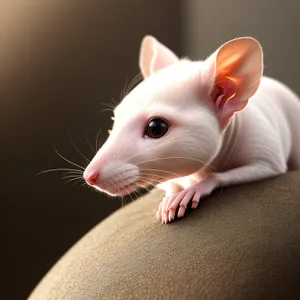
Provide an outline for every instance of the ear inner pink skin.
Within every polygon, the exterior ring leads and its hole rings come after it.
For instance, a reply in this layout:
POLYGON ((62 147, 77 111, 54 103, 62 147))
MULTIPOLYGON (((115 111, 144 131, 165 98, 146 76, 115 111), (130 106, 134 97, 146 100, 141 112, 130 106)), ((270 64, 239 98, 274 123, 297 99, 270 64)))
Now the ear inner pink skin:
POLYGON ((227 77, 225 77, 221 83, 217 83, 213 90, 212 95, 211 93, 212 100, 215 104, 215 107, 220 120, 222 120, 222 127, 225 127, 233 113, 238 110, 236 107, 234 111, 230 111, 227 107, 226 104, 231 98, 235 96, 237 90, 236 85, 234 81, 227 77))
POLYGON ((111 134, 84 172, 84 177, 90 185, 111 195, 125 195, 135 190, 137 186, 154 184, 165 190, 166 195, 158 206, 157 219, 163 223, 172 222, 176 217, 184 216, 188 203, 195 209, 200 200, 209 195, 216 188, 256 181, 280 175, 289 170, 300 170, 300 98, 283 84, 271 78, 263 77, 263 55, 261 46, 255 39, 247 37, 235 39, 224 44, 205 61, 193 62, 186 59, 179 60, 175 54, 152 36, 147 36, 142 41, 139 60, 140 69, 145 79, 123 99, 114 111, 115 119, 111 134), (168 121, 172 126, 164 137, 156 139, 142 136, 148 119, 152 116, 160 117, 168 121))
POLYGON ((179 61, 178 57, 169 49, 156 40, 153 36, 146 36, 142 42, 139 61, 140 68, 142 73, 145 78, 148 77, 158 71, 179 61))

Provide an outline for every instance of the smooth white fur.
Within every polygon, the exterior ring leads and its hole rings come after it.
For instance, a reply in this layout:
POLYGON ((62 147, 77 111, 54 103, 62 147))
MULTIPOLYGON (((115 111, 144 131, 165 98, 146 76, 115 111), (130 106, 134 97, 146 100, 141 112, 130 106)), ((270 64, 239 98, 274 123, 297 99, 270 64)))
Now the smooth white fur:
POLYGON ((209 94, 212 84, 208 78, 209 65, 207 61, 194 62, 187 60, 182 60, 165 66, 141 82, 115 109, 114 123, 111 135, 95 156, 85 171, 84 176, 96 170, 100 175, 95 187, 112 195, 122 195, 130 193, 139 186, 156 185, 161 183, 169 197, 179 187, 179 192, 202 181, 200 189, 204 195, 221 186, 251 182, 278 175, 290 170, 300 170, 300 102, 298 97, 285 85, 273 79, 262 77, 259 87, 244 109, 234 114, 227 127, 221 126, 209 94), (161 117, 169 121, 171 126, 167 134, 159 139, 152 139, 144 136, 145 125, 153 117, 161 117))

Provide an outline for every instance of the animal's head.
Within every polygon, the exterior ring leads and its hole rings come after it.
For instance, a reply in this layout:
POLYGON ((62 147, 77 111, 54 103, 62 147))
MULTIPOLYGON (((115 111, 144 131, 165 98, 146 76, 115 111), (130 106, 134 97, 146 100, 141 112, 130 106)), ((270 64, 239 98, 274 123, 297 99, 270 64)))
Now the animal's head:
POLYGON ((245 107, 249 99, 257 90, 262 74, 263 67, 261 47, 257 41, 251 38, 241 38, 230 41, 221 47, 206 60, 194 62, 184 59, 180 60, 172 51, 150 36, 146 36, 141 43, 139 64, 144 80, 126 96, 114 111, 114 123, 110 136, 85 170, 84 177, 88 184, 111 195, 123 195, 131 193, 139 186, 155 185, 173 178, 189 175, 204 167, 212 161, 220 149, 224 130, 228 125, 232 116, 245 107))

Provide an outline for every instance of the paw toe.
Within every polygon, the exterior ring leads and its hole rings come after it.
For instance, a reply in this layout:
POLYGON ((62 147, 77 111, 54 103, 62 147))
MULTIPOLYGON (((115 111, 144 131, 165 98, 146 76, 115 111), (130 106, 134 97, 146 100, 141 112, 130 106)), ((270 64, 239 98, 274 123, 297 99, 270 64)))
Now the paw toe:
POLYGON ((175 211, 174 210, 170 210, 168 216, 169 222, 172 222, 175 218, 175 211))
POLYGON ((185 208, 181 206, 179 209, 178 214, 177 213, 178 218, 182 218, 184 216, 186 209, 185 208))

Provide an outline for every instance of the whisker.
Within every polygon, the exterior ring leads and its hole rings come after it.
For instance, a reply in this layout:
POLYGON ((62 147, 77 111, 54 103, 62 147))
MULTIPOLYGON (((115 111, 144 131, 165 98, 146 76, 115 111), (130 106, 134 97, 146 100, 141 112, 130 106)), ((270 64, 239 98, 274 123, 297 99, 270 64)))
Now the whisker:
MULTIPOLYGON (((116 168, 118 169, 122 167, 122 166, 130 160, 138 155, 143 154, 148 151, 164 146, 163 144, 158 144, 160 145, 155 145, 157 146, 150 148, 152 149, 146 149, 148 150, 141 151, 131 156, 127 159, 124 161, 125 162, 116 168)), ((127 151, 131 144, 129 142, 127 145, 119 155, 114 157, 114 160, 119 160, 122 155, 127 151)), ((103 176, 105 174, 104 172, 103 176)))
MULTIPOLYGON (((118 197, 121 197, 121 206, 123 209, 124 205, 124 200, 126 205, 127 204, 126 201, 126 197, 125 199, 124 195, 122 195, 118 197)), ((118 195, 119 193, 120 195, 120 189, 116 187, 118 195)))
POLYGON ((129 83, 128 88, 126 92, 128 94, 134 85, 143 78, 142 74, 140 73, 138 73, 132 80, 130 84, 129 83))
POLYGON ((81 183, 81 187, 82 187, 86 185, 88 187, 89 187, 84 180, 82 184, 81 183))
MULTIPOLYGON (((151 148, 146 149, 134 154, 127 159, 124 163, 125 163, 130 160, 134 158, 139 155, 143 154, 149 151, 153 151, 155 149, 165 146, 163 142, 162 144, 159 144, 151 148)), ((171 140, 175 138, 174 136, 173 138, 169 138, 168 140, 171 140)), ((126 149, 128 149, 129 145, 130 146, 129 142, 126 149)), ((121 156, 122 155, 119 155, 119 159, 121 156)), ((124 154, 124 151, 123 152, 124 154)))
POLYGON ((124 99, 127 87, 128 81, 127 79, 126 79, 124 87, 121 91, 120 96, 121 101, 123 99, 124 99))
POLYGON ((150 191, 151 190, 142 184, 139 184, 138 188, 136 190, 137 196, 136 194, 137 198, 143 197, 142 196, 144 195, 143 191, 149 193, 150 191))
POLYGON ((155 188, 156 186, 156 185, 147 181, 148 180, 141 179, 141 181, 146 183, 146 184, 155 188))
POLYGON ((99 145, 98 146, 99 139, 99 135, 102 129, 101 127, 100 127, 96 135, 96 139, 95 140, 96 143, 95 150, 96 148, 95 153, 97 153, 99 145))
POLYGON ((146 183, 151 186, 155 187, 157 185, 161 183, 161 182, 157 180, 153 180, 154 182, 155 183, 150 182, 148 178, 146 177, 141 177, 138 179, 146 183))
POLYGON ((146 186, 139 183, 135 184, 139 187, 143 188, 144 189, 148 192, 152 191, 146 186))
POLYGON ((54 149, 57 154, 61 158, 67 162, 83 170, 85 170, 85 168, 75 163, 70 160, 69 160, 63 156, 63 155, 59 153, 57 149, 54 147, 54 149))
POLYGON ((83 179, 82 178, 82 177, 78 175, 73 174, 73 176, 71 173, 70 175, 66 175, 62 177, 62 179, 73 178, 83 179))
POLYGON ((167 181, 171 179, 165 176, 158 175, 150 173, 141 172, 139 173, 140 175, 153 176, 161 179, 165 179, 167 181))
MULTIPOLYGON (((130 169, 128 170, 123 171, 123 173, 121 173, 122 175, 126 174, 130 172, 135 172, 135 170, 130 169)), ((115 178, 115 175, 113 175, 105 179, 108 180, 112 180, 110 179, 115 178)), ((107 171, 103 173, 102 174, 102 178, 105 174, 109 173, 109 170, 107 171)), ((119 173, 118 175, 120 175, 119 173)))
POLYGON ((175 157, 170 157, 158 158, 150 160, 147 160, 136 163, 136 165, 143 164, 141 163, 146 163, 150 162, 163 160, 174 159, 182 159, 193 160, 199 162, 203 164, 205 164, 205 162, 201 160, 191 157, 183 157, 177 156, 179 157, 173 156, 175 157))
MULTIPOLYGON (((147 177, 140 176, 136 182, 133 183, 131 183, 136 185, 139 184, 139 181, 147 182, 147 184, 151 186, 155 186, 156 185, 149 181, 149 179, 147 177)), ((153 181, 160 182, 157 180, 153 179, 153 181)), ((144 188, 146 188, 145 185, 144 188)))
POLYGON ((40 172, 36 174, 36 176, 46 173, 52 172, 67 171, 77 172, 81 174, 83 173, 83 171, 75 169, 65 168, 57 168, 55 169, 50 169, 43 171, 40 172))
MULTIPOLYGON (((141 196, 141 192, 139 191, 138 190, 135 184, 134 183, 133 189, 134 187, 133 191, 128 195, 132 194, 137 198, 141 196)), ((130 188, 130 185, 127 186, 130 188)), ((134 201, 133 197, 132 200, 133 201, 134 201)))
MULTIPOLYGON (((118 161, 123 154, 127 151, 131 144, 129 143, 127 143, 127 145, 120 154, 116 157, 115 158, 116 161, 118 161)), ((127 159, 124 163, 124 164, 130 159, 131 158, 127 159)))
POLYGON ((77 180, 81 180, 81 178, 75 177, 64 177, 61 179, 69 179, 65 181, 68 182, 66 183, 71 182, 77 180))
POLYGON ((73 175, 69 175, 65 176, 62 176, 61 178, 62 180, 69 179, 84 180, 82 177, 73 175))
POLYGON ((93 152, 94 153, 96 153, 96 151, 92 146, 87 136, 85 134, 85 137, 86 141, 90 148, 93 152))
MULTIPOLYGON (((148 177, 142 176, 140 176, 139 179, 141 178, 142 179, 148 180, 149 183, 151 183, 151 182, 148 177)), ((160 180, 151 178, 152 181, 159 183, 161 183, 160 180)))
POLYGON ((128 196, 130 197, 132 202, 134 202, 134 200, 131 195, 131 193, 129 193, 126 187, 131 187, 129 185, 129 184, 126 185, 125 186, 125 187, 121 187, 126 190, 124 191, 126 191, 128 196))
MULTIPOLYGON (((187 157, 172 157, 170 158, 156 158, 156 160, 162 159, 166 159, 183 158, 197 160, 203 164, 207 166, 213 168, 211 169, 215 170, 213 166, 210 165, 206 162, 195 158, 187 157)), ((156 146, 140 152, 133 155, 129 158, 128 157, 127 161, 137 156, 137 155, 144 154, 145 152, 153 150, 158 148, 164 146, 163 142, 162 144, 156 145, 156 146)), ((147 162, 156 161, 154 160, 148 160, 146 161, 138 162, 136 165, 147 162)), ((190 150, 199 151, 198 149, 189 147, 190 150)), ((171 140, 170 138, 169 140, 171 140)))
POLYGON ((79 181, 78 181, 74 183, 73 186, 75 186, 81 182, 79 181))
POLYGON ((114 110, 110 108, 106 108, 101 110, 100 109, 100 113, 109 112, 107 111, 112 112, 114 111, 114 110))
POLYGON ((117 108, 115 107, 118 106, 118 104, 116 100, 114 100, 116 99, 112 97, 111 99, 113 103, 113 107, 112 105, 113 109, 117 108))
MULTIPOLYGON (((105 106, 110 109, 113 110, 115 109, 115 107, 117 104, 114 105, 110 103, 102 102, 101 101, 100 105, 105 106)), ((114 101, 113 97, 112 100, 114 101)))
POLYGON ((183 159, 196 161, 201 163, 202 164, 211 168, 215 171, 217 170, 212 166, 208 164, 204 161, 193 157, 187 157, 181 156, 183 157, 178 156, 174 156, 175 157, 154 158, 156 159, 147 160, 136 163, 137 166, 144 163, 153 162, 162 160, 177 159, 183 159))
POLYGON ((68 180, 67 179, 66 183, 69 183, 73 181, 79 180, 80 183, 80 179, 78 178, 73 178, 68 180))
POLYGON ((124 99, 134 87, 143 79, 143 75, 140 73, 138 73, 133 79, 129 85, 128 86, 126 90, 124 95, 123 96, 124 99))
MULTIPOLYGON (((121 197, 121 206, 123 209, 124 205, 124 200, 126 205, 127 204, 124 196, 122 195, 118 197, 121 197)), ((118 187, 117 189, 118 195, 120 193, 120 189, 118 187)))
POLYGON ((182 176, 173 172, 163 170, 159 169, 149 168, 143 168, 139 170, 144 171, 156 171, 166 173, 171 175, 175 175, 177 177, 182 177, 182 176))
MULTIPOLYGON (((131 159, 137 156, 138 155, 143 154, 148 151, 164 146, 163 144, 160 144, 153 147, 150 149, 145 150, 135 154, 131 156, 127 159, 124 161, 125 162, 116 168, 118 169, 120 168, 131 159)), ((115 160, 119 160, 121 156, 125 153, 130 146, 130 143, 128 143, 126 148, 124 148, 122 152, 117 156, 113 159, 115 160)), ((178 174, 177 177, 180 177, 178 174)), ((105 174, 104 172, 103 176, 105 174)))
POLYGON ((84 160, 86 164, 90 164, 88 163, 90 162, 86 157, 78 148, 74 143, 70 135, 69 139, 70 137, 70 141, 73 146, 77 152, 84 160))
POLYGON ((80 171, 75 171, 77 172, 73 171, 65 171, 64 174, 70 174, 79 175, 83 175, 84 172, 80 171))

